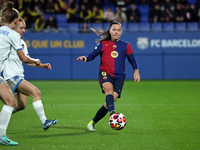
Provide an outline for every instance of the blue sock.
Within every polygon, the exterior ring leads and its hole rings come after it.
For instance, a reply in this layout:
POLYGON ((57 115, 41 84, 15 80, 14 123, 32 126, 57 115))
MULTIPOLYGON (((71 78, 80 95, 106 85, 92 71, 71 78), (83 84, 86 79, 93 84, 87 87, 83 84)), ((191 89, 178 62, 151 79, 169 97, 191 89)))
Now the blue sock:
POLYGON ((108 109, 110 112, 114 110, 115 110, 114 98, 112 94, 111 96, 110 94, 106 96, 106 104, 108 108, 108 109))
POLYGON ((96 123, 104 117, 108 112, 108 111, 104 106, 104 104, 97 112, 94 118, 93 119, 94 122, 96 123))

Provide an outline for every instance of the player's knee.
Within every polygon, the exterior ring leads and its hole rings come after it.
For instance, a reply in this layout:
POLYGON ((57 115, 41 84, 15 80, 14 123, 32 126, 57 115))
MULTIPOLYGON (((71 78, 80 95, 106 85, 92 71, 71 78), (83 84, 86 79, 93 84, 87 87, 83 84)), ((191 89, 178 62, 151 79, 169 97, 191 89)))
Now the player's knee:
POLYGON ((114 92, 112 88, 108 88, 104 90, 106 94, 112 94, 112 96, 114 92))
POLYGON ((40 90, 36 89, 38 90, 35 90, 34 95, 35 98, 40 99, 41 98, 41 94, 40 90))
POLYGON ((37 94, 36 92, 37 96, 39 96, 40 98, 41 94, 40 90, 37 90, 37 94))

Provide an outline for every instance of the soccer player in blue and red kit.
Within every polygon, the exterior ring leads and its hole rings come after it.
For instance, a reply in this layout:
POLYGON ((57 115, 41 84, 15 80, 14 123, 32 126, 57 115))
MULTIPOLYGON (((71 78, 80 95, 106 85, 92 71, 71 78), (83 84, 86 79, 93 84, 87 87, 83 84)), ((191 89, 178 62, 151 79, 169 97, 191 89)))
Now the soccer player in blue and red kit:
POLYGON ((100 54, 101 60, 99 75, 99 82, 101 86, 102 90, 102 92, 106 94, 106 100, 104 104, 97 112, 94 118, 88 123, 87 127, 89 131, 95 131, 94 126, 97 122, 103 118, 108 112, 109 111, 111 115, 115 113, 115 106, 114 102, 115 102, 117 98, 120 98, 124 82, 126 76, 125 71, 125 59, 128 58, 128 60, 132 66, 134 70, 134 75, 133 75, 135 82, 139 83, 140 81, 140 76, 138 66, 133 54, 133 51, 129 43, 120 40, 120 38, 122 34, 122 25, 118 22, 115 21, 110 24, 109 29, 107 32, 103 31, 102 29, 98 30, 93 30, 95 29, 91 28, 98 36, 102 37, 97 43, 99 44, 95 47, 94 51, 87 56, 81 56, 76 59, 79 60, 86 62, 91 61, 100 54))

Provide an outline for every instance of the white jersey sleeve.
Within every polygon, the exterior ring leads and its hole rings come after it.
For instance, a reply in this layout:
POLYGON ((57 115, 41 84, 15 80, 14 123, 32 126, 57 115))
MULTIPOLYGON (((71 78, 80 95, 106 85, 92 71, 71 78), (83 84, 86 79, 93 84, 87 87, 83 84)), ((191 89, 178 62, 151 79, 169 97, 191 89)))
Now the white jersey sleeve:
POLYGON ((25 55, 28 56, 29 56, 29 54, 27 46, 24 40, 21 39, 22 47, 22 49, 25 55))
MULTIPOLYGON (((9 56, 4 65, 3 75, 5 79, 6 80, 12 77, 16 76, 16 75, 21 77, 24 78, 24 70, 23 65, 17 54, 17 53, 14 49, 13 47, 9 56)), ((28 54, 29 56, 27 46, 25 42, 21 39, 22 47, 24 49, 22 49, 24 53, 27 57, 28 54)))
POLYGON ((0 29, 0 55, 1 53, 0 58, 0 71, 2 71, 2 68, 5 62, 5 61, 9 56, 12 48, 13 49, 16 51, 18 50, 22 50, 22 47, 20 35, 9 27, 10 26, 1 26, 0 29))
POLYGON ((16 33, 15 35, 14 33, 11 39, 11 43, 12 47, 15 51, 20 50, 22 50, 21 39, 20 35, 18 34, 20 33, 16 33))

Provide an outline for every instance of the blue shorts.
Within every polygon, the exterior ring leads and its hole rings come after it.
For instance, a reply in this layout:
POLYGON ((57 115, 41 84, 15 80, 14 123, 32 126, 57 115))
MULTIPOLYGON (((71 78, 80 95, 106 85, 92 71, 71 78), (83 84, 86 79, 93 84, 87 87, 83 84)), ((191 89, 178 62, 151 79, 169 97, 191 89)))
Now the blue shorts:
MULTIPOLYGON (((112 83, 114 91, 119 94, 118 98, 122 97, 121 96, 122 89, 124 84, 124 80, 120 80, 112 78, 110 75, 105 72, 101 71, 99 73, 99 81, 101 88, 102 88, 102 84, 106 82, 108 82, 112 83)), ((105 93, 103 89, 102 89, 102 93, 105 93)))

